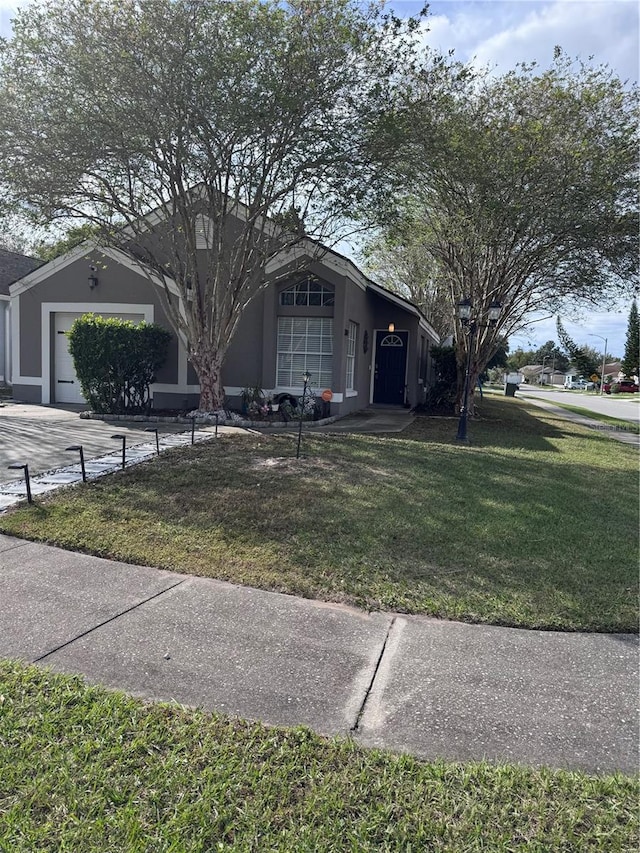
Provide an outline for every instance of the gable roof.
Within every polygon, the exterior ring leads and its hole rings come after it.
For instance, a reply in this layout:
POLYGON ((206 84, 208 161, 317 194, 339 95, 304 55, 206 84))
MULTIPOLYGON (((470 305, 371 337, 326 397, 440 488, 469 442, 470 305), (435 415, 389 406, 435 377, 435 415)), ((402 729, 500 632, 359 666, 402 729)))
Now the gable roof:
POLYGON ((0 296, 9 296, 9 285, 23 277, 44 264, 42 260, 38 259, 3 249, 0 249, 0 296))
POLYGON ((406 298, 380 285, 364 274, 352 260, 339 252, 307 237, 302 239, 297 245, 285 250, 270 260, 266 267, 267 274, 275 272, 279 269, 305 257, 312 261, 322 264, 347 277, 363 290, 372 292, 403 309, 418 318, 420 326, 439 342, 441 338, 417 306, 406 298))
MULTIPOLYGON (((407 298, 380 285, 364 274, 350 258, 309 237, 304 237, 295 245, 284 249, 268 262, 265 269, 267 275, 302 256, 326 265, 346 276, 363 290, 372 292, 417 317, 419 326, 439 343, 440 337, 421 310, 407 298)), ((4 292, 0 278, 0 294, 9 295, 9 285, 14 284, 10 295, 18 295, 91 251, 97 251, 108 256, 138 273, 142 274, 143 263, 136 264, 123 252, 117 249, 100 246, 96 239, 88 239, 74 248, 46 263, 33 258, 17 255, 25 261, 31 262, 31 266, 25 266, 19 274, 8 280, 4 292)), ((198 214, 197 248, 206 248, 208 241, 208 226, 205 215, 198 214)), ((167 206, 160 205, 141 219, 149 228, 164 220, 167 206)), ((235 202, 231 213, 241 218, 246 217, 248 208, 240 202, 235 202)), ((167 276, 164 281, 175 295, 180 294, 174 281, 167 276)), ((198 185, 190 190, 196 200, 202 197, 202 185, 198 185)), ((160 284, 159 276, 152 275, 155 284, 160 284)), ((123 229, 125 234, 130 226, 123 229)))

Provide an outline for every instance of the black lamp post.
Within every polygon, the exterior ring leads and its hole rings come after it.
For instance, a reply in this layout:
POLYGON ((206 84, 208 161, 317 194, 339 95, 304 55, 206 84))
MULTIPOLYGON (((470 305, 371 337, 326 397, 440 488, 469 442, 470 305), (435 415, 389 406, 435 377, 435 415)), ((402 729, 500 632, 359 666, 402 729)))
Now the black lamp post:
POLYGON ((458 304, 458 316, 463 326, 467 327, 469 331, 467 346, 467 355, 463 393, 457 436, 458 441, 468 442, 467 429, 469 382, 469 378, 471 358, 475 336, 478 328, 494 327, 499 319, 502 307, 501 303, 493 300, 486 311, 488 322, 479 322, 477 317, 472 316, 473 306, 470 298, 466 298, 458 304))

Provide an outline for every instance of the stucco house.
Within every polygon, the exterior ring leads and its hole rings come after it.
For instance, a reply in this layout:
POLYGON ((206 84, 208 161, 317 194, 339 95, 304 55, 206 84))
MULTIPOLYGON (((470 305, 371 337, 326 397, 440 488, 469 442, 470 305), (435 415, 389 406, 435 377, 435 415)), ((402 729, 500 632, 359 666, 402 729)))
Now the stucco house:
MULTIPOLYGON (((290 276, 285 272, 291 257, 271 260, 270 273, 277 280, 265 286, 245 309, 222 369, 227 404, 238 407, 242 388, 259 386, 268 394, 283 392, 301 394, 304 370, 311 374, 310 386, 317 395, 326 389, 332 390, 331 414, 341 415, 374 404, 413 406, 421 402, 432 374, 430 348, 440 342, 437 334, 416 306, 367 278, 351 260, 334 251, 310 252, 305 264, 303 243, 290 276)), ((37 403, 83 403, 83 399, 65 337, 75 319, 88 312, 156 323, 172 330, 163 306, 161 288, 122 252, 85 243, 22 277, 10 287, 12 385, 14 398, 37 403)), ((151 390, 154 408, 192 408, 198 404, 199 385, 184 344, 173 331, 168 358, 151 390)))
POLYGON ((11 377, 11 349, 10 304, 9 285, 43 264, 41 260, 8 250, 0 248, 0 382, 6 382, 11 377))

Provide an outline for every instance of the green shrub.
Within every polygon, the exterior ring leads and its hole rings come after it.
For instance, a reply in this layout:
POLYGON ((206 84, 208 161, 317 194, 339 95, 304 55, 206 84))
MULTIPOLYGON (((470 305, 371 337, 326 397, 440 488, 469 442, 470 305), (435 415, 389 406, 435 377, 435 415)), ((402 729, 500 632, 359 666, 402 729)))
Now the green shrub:
POLYGON ((129 321, 87 314, 74 322, 69 333, 69 349, 81 387, 83 395, 94 411, 105 413, 132 413, 148 411, 150 407, 149 387, 155 380, 155 373, 165 362, 171 333, 160 326, 143 322, 137 325, 129 321))
POLYGON ((610 393, 613 394, 617 394, 621 393, 621 387, 619 383, 613 383, 610 387, 610 393))

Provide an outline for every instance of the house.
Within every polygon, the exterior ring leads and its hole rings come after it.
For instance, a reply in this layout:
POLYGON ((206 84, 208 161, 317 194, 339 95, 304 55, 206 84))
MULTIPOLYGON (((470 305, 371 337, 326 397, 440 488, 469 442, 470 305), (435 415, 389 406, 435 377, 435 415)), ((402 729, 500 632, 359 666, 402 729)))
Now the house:
MULTIPOLYGON (((332 392, 331 414, 341 415, 374 404, 413 406, 423 401, 425 389, 431 380, 430 348, 440 342, 437 334, 416 306, 367 278, 351 260, 334 251, 309 252, 305 261, 303 244, 289 275, 290 254, 270 261, 269 271, 273 281, 264 287, 246 307, 222 368, 227 405, 239 408, 243 388, 259 386, 267 395, 283 392, 302 394, 303 372, 311 373, 310 386, 317 396, 327 389, 332 392)), ((88 312, 138 321, 154 322, 172 330, 163 306, 161 286, 120 251, 85 243, 22 277, 10 287, 13 395, 16 399, 38 403, 83 403, 82 395, 65 337, 75 319, 88 312)), ((198 403, 199 384, 182 341, 173 331, 168 358, 151 390, 154 408, 194 408, 198 403)))
POLYGON ((0 382, 4 382, 10 378, 11 351, 10 342, 11 331, 10 326, 10 303, 9 286, 13 283, 41 265, 42 261, 22 254, 0 248, 0 382))
POLYGON ((622 365, 620 361, 614 361, 616 362, 605 363, 604 370, 605 382, 608 378, 614 381, 624 378, 624 375, 622 369, 622 365))
POLYGON ((565 378, 565 374, 559 370, 554 370, 552 366, 547 367, 543 365, 526 365, 519 369, 524 377, 524 381, 528 384, 549 385, 562 385, 565 378))

